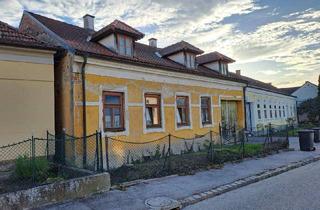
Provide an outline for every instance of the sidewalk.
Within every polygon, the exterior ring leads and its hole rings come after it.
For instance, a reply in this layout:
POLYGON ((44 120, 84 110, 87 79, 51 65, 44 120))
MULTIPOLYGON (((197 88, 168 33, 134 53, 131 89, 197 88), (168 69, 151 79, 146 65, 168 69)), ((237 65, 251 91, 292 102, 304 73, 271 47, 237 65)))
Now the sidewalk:
POLYGON ((144 202, 149 198, 161 196, 165 196, 179 200, 197 193, 202 192, 221 185, 229 183, 236 180, 268 170, 276 168, 294 162, 308 158, 310 158, 320 154, 320 145, 316 145, 317 150, 312 152, 302 152, 298 150, 299 145, 297 138, 290 138, 290 147, 296 149, 296 151, 284 152, 258 159, 253 159, 234 164, 226 164, 222 169, 218 169, 200 172, 190 176, 171 176, 147 181, 128 188, 127 191, 112 190, 112 191, 88 198, 74 201, 62 204, 44 208, 47 209, 56 210, 65 208, 78 210, 99 209, 146 209, 144 202))

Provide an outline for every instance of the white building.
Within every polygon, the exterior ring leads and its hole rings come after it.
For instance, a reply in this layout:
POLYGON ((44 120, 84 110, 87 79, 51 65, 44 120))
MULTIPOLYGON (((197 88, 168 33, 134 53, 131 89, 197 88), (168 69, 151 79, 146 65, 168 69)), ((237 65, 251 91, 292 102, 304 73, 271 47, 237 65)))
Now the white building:
POLYGON ((304 101, 317 97, 318 91, 318 86, 308 81, 306 81, 302 86, 286 88, 281 88, 281 90, 285 92, 289 95, 296 96, 298 105, 304 101))
POLYGON ((269 83, 264 83, 260 81, 247 77, 241 75, 238 69, 236 74, 230 73, 235 77, 240 78, 247 81, 249 85, 245 88, 246 118, 246 126, 247 130, 256 130, 270 123, 273 125, 283 125, 287 124, 287 119, 292 117, 295 121, 297 117, 296 101, 296 97, 289 95, 285 93, 279 89, 273 86, 269 83))

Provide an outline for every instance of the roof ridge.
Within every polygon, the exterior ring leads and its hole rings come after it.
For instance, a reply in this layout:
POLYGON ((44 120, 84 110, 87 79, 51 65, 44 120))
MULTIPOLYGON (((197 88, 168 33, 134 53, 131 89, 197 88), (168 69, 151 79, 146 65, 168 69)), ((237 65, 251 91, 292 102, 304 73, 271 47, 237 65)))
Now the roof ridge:
POLYGON ((84 28, 70 23, 63 21, 58 20, 53 18, 46 17, 46 16, 35 13, 28 11, 25 10, 25 12, 33 16, 38 16, 42 18, 46 18, 45 19, 54 21, 64 24, 74 27, 79 28, 77 29, 88 30, 84 28))

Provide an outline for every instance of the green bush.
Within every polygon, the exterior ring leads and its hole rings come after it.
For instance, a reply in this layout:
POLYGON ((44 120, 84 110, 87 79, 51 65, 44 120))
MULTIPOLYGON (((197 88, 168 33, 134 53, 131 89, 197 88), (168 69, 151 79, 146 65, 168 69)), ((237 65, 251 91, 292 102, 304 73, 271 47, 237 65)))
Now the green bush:
POLYGON ((40 181, 41 182, 46 180, 49 174, 49 163, 46 158, 40 157, 36 157, 34 160, 29 158, 27 155, 22 155, 24 156, 19 156, 16 160, 15 166, 16 166, 15 170, 15 174, 16 178, 21 179, 31 179, 33 175, 34 174, 36 181, 40 181), (34 171, 34 173, 33 174, 33 169, 34 171))

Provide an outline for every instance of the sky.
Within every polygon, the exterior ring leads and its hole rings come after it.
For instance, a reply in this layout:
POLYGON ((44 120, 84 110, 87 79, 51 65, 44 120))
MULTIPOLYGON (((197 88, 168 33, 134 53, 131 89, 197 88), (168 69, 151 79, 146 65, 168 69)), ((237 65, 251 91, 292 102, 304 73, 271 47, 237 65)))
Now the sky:
POLYGON ((274 85, 280 87, 286 87, 302 85, 306 80, 318 84, 318 76, 320 72, 320 0, 174 0, 90 0, 86 1, 72 0, 0 0, 0 20, 18 27, 23 11, 26 10, 83 27, 82 16, 88 13, 95 16, 95 30, 99 29, 116 19, 121 20, 145 33, 145 37, 140 41, 146 44, 151 37, 158 38, 158 47, 164 47, 179 41, 184 40, 200 48, 206 52, 218 51, 236 60, 237 61, 229 66, 230 71, 241 70, 241 74, 266 82, 270 82, 274 85))

